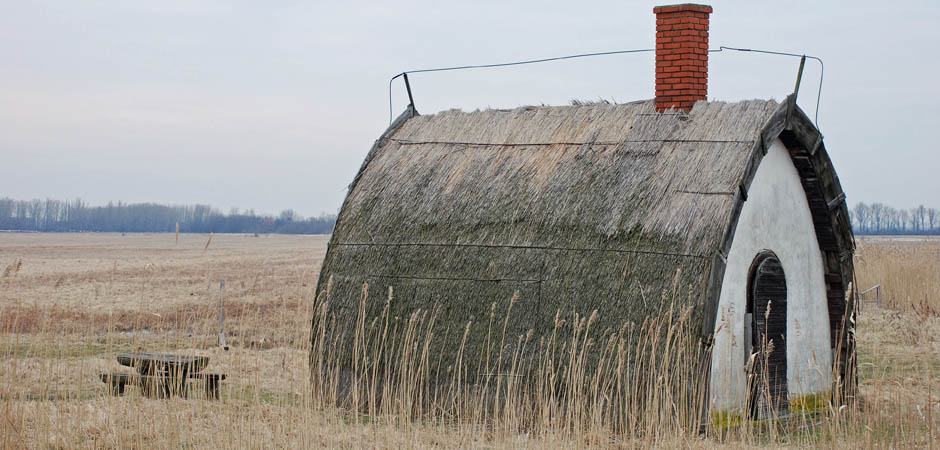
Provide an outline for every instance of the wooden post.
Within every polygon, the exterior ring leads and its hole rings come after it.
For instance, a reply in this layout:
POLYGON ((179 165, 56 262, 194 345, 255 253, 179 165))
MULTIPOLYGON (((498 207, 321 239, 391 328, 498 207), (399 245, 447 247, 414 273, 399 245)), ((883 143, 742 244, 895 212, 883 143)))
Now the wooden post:
POLYGON ((225 350, 229 350, 225 339, 223 323, 224 321, 224 292, 225 282, 223 279, 220 283, 220 290, 219 303, 220 307, 219 312, 219 324, 220 328, 219 335, 219 345, 225 350))

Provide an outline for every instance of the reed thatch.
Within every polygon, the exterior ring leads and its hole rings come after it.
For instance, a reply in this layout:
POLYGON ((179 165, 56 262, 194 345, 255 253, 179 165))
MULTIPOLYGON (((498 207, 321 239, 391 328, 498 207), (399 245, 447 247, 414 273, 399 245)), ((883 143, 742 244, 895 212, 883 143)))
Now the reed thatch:
MULTIPOLYGON (((853 247, 844 202, 833 208, 828 205, 841 192, 818 133, 803 113, 790 101, 698 102, 690 112, 656 113, 653 100, 624 104, 590 104, 466 112, 448 111, 422 117, 408 109, 375 144, 352 184, 339 216, 320 275, 320 292, 330 284, 330 303, 340 322, 354 322, 363 284, 368 283, 375 297, 370 303, 375 313, 384 306, 385 288, 394 288, 393 312, 401 317, 436 304, 442 306, 440 321, 454 339, 460 338, 468 321, 473 321, 466 353, 480 347, 493 303, 503 313, 517 291, 506 335, 515 336, 532 330, 538 336, 552 329, 556 315, 599 313, 595 328, 615 327, 659 313, 666 302, 695 307, 705 337, 711 336, 723 265, 746 192, 767 143, 780 136, 796 158, 806 155, 811 163, 805 182, 829 181, 808 188, 808 198, 820 197, 828 215, 817 222, 821 244, 834 242, 835 268, 842 298, 852 270, 838 256, 853 247)), ((845 303, 832 306, 834 326, 841 324, 845 303)))

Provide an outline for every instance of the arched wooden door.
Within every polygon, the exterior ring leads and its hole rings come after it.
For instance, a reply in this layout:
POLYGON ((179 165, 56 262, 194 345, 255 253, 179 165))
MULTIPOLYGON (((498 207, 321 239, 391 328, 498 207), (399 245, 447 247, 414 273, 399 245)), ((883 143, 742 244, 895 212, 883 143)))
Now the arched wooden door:
POLYGON ((761 419, 773 416, 776 412, 788 410, 786 342, 787 322, 787 298, 786 277, 779 259, 773 252, 766 251, 759 254, 752 264, 748 282, 748 300, 745 324, 749 374, 749 409, 752 418, 761 419))

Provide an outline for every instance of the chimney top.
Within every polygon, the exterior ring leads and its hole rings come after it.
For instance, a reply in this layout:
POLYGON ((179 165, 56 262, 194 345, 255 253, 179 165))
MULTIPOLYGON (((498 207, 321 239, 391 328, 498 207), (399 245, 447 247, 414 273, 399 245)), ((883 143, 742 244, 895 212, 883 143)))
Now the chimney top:
POLYGON ((687 111, 691 110, 696 101, 707 100, 708 45, 709 17, 713 7, 707 5, 693 4, 678 4, 653 7, 653 11, 656 17, 656 111, 662 112, 671 108, 687 111))
POLYGON ((666 5, 653 7, 654 14, 678 12, 683 11, 687 11, 700 12, 709 14, 713 12, 712 6, 708 5, 685 3, 686 4, 666 5))

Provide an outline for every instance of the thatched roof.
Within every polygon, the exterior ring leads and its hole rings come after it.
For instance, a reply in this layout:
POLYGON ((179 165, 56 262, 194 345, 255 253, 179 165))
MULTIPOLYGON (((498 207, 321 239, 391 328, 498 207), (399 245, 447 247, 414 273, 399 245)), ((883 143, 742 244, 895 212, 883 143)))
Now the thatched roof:
MULTIPOLYGON (((780 136, 795 155, 809 157, 808 182, 835 180, 812 187, 826 206, 841 192, 817 130, 791 101, 698 102, 689 113, 657 113, 651 100, 626 104, 594 104, 469 112, 449 111, 420 117, 408 111, 376 142, 351 187, 338 218, 321 273, 320 290, 332 279, 331 304, 354 316, 363 282, 381 297, 387 286, 394 286, 393 308, 403 316, 416 308, 444 305, 442 320, 452 329, 461 329, 472 316, 481 322, 494 302, 504 306, 515 291, 519 293, 508 335, 550 329, 556 312, 589 314, 597 308, 601 326, 617 326, 626 320, 640 320, 661 308, 665 297, 696 307, 702 316, 703 335, 711 336, 718 286, 740 208, 767 143, 780 136)), ((852 245, 844 202, 816 223, 821 245, 830 245, 837 254, 852 245)))

